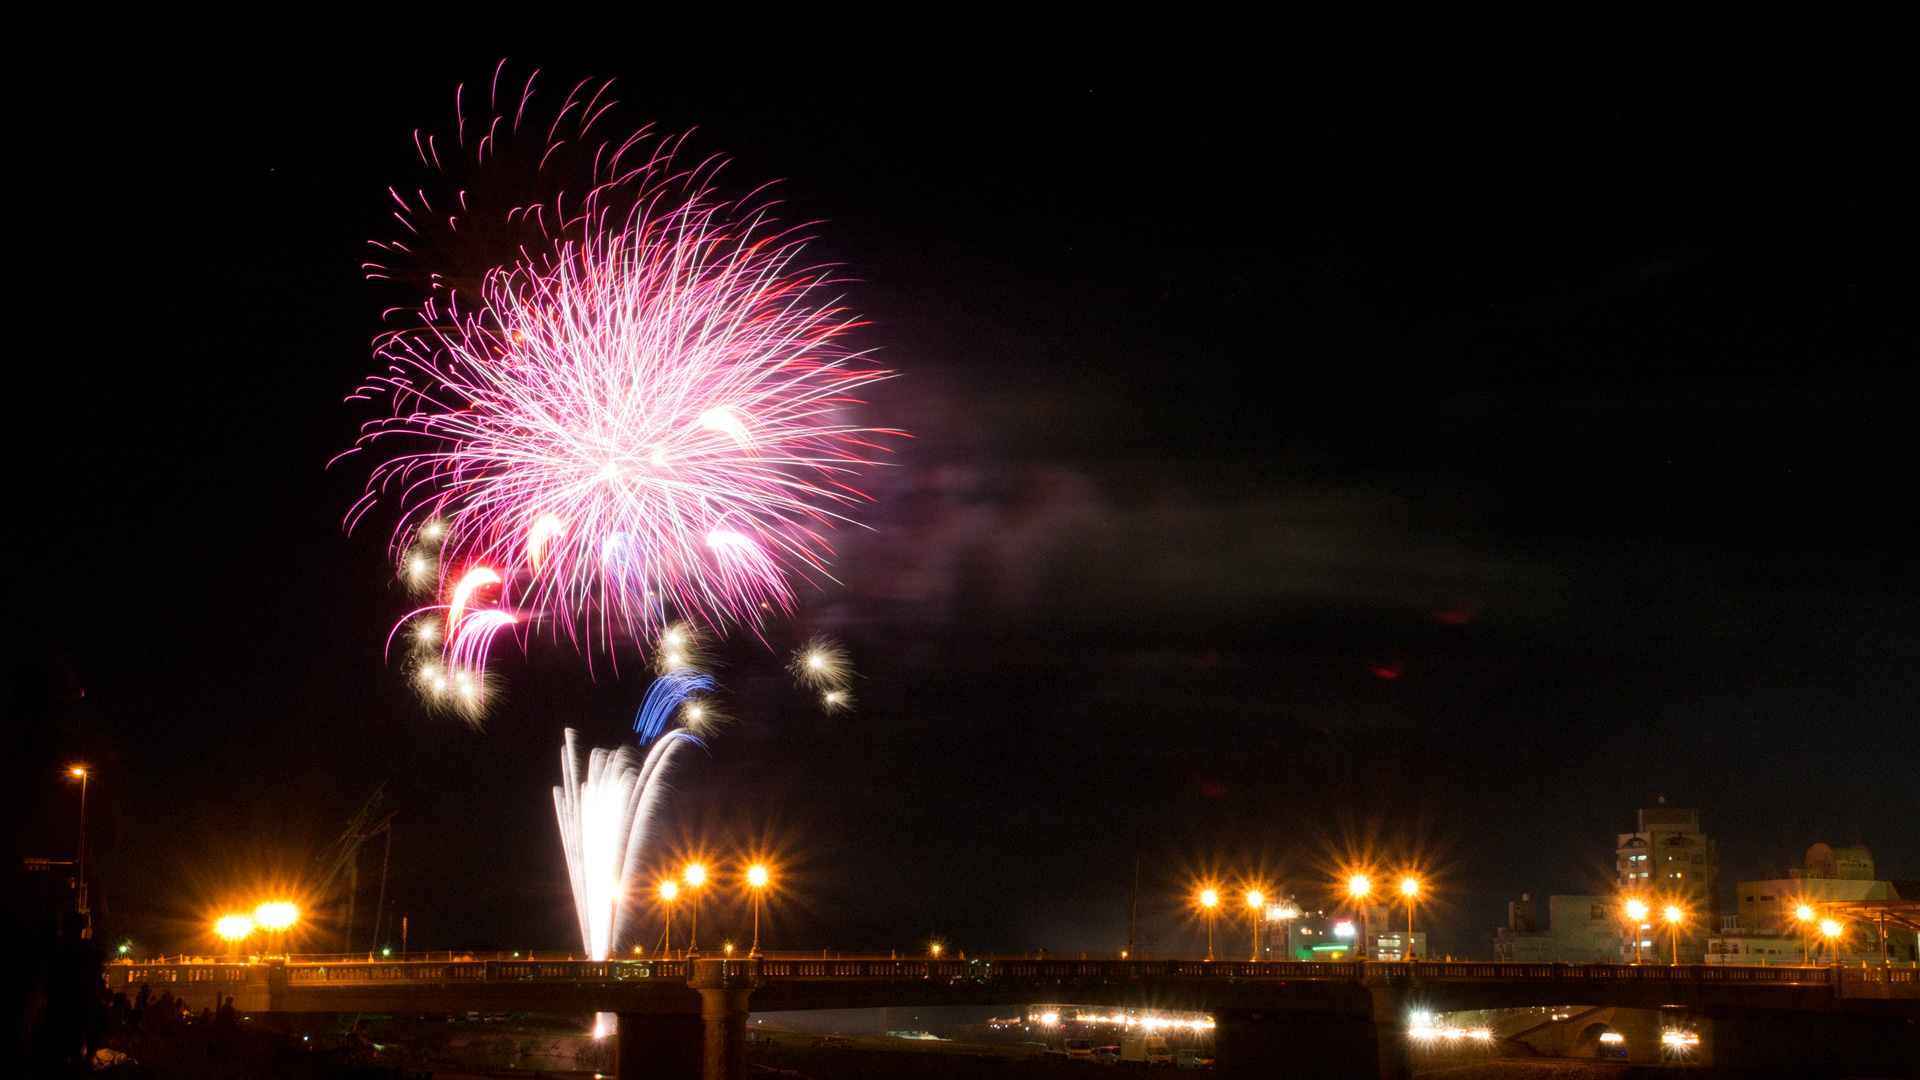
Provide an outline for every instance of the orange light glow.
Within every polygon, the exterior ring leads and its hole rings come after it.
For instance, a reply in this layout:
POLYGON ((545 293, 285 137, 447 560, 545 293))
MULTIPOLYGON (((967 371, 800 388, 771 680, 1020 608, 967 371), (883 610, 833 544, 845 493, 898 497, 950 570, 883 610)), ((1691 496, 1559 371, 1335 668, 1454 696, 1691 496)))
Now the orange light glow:
POLYGON ((1256 909, 1260 908, 1264 905, 1265 899, 1263 894, 1259 891, 1255 890, 1251 890, 1246 895, 1246 902, 1248 907, 1256 909))
POLYGON ((281 931, 289 928, 297 922, 299 917, 299 908, 291 902, 277 901, 260 904, 255 910, 252 916, 252 922, 262 928, 274 931, 281 931))
POLYGON ((766 887, 771 879, 768 867, 763 864, 756 864, 748 868, 747 875, 747 881, 750 886, 757 889, 766 887))
POLYGON ((1347 880, 1347 891, 1350 896, 1356 898, 1364 897, 1370 894, 1372 887, 1370 879, 1365 874, 1354 874, 1347 880))
POLYGON ((1399 884, 1400 891, 1404 896, 1412 897, 1418 894, 1421 888, 1421 884, 1418 879, 1412 876, 1407 876, 1402 878, 1399 884))
POLYGON ((679 885, 675 880, 669 879, 660 883, 658 891, 659 897, 663 902, 670 903, 677 899, 679 892, 679 885))
POLYGON ((1199 895, 1199 902, 1203 908, 1211 909, 1217 906, 1219 899, 1217 891, 1212 889, 1203 889, 1199 895))
POLYGON ((683 871, 682 878, 690 888, 697 888, 703 886, 707 879, 707 869, 702 863, 694 862, 686 865, 683 871))
POLYGON ((215 932, 219 937, 231 941, 238 941, 252 934, 256 928, 254 921, 244 914, 231 914, 219 918, 214 925, 215 932))

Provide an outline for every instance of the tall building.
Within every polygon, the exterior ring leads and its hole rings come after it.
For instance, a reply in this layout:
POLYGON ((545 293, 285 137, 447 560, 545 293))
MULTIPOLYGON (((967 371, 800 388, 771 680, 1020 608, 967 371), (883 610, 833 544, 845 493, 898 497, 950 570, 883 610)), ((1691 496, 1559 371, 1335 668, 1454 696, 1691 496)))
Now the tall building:
MULTIPOLYGON (((1660 806, 1637 811, 1637 831, 1618 835, 1616 869, 1621 896, 1644 898, 1655 914, 1638 929, 1642 950, 1657 948, 1663 954, 1670 955, 1669 928, 1659 920, 1659 912, 1671 903, 1687 911, 1687 919, 1677 935, 1680 962, 1701 963, 1708 933, 1719 928, 1718 865, 1714 841, 1701 830, 1699 810, 1667 807, 1662 798, 1660 806)), ((1630 938, 1621 944, 1621 958, 1632 959, 1635 942, 1630 938)))

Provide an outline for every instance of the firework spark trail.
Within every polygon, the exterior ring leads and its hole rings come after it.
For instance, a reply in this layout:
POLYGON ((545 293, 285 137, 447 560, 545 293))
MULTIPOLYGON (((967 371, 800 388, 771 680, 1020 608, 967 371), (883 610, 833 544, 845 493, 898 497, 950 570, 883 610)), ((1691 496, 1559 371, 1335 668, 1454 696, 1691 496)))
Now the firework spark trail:
POLYGON ((633 728, 641 745, 649 744, 665 727, 682 704, 705 692, 711 692, 716 685, 710 676, 688 669, 681 669, 659 677, 652 684, 635 717, 633 728))
MULTIPOLYGON (((643 641, 677 618, 712 627, 752 623, 795 604, 794 579, 824 574, 831 549, 826 534, 861 495, 850 483, 889 432, 852 425, 845 414, 863 387, 888 375, 840 343, 856 320, 825 295, 827 272, 800 263, 801 239, 776 228, 763 209, 721 200, 709 185, 717 162, 679 170, 672 158, 678 142, 641 135, 617 143, 588 137, 604 106, 605 87, 582 83, 548 129, 540 169, 561 149, 594 165, 584 195, 505 206, 502 191, 460 191, 452 206, 395 194, 414 241, 379 245, 402 260, 464 234, 520 229, 517 254, 454 289, 436 272, 418 324, 380 337, 375 355, 387 365, 355 397, 387 396, 391 413, 366 425, 356 448, 382 453, 350 522, 384 501, 400 512, 393 543, 410 581, 435 577, 448 612, 446 650, 480 587, 497 584, 493 603, 587 651, 643 641)), ((505 142, 520 136, 532 83, 511 118, 460 126, 460 166, 478 175, 501 162, 505 142)), ((434 168, 454 156, 428 138, 420 154, 434 168)))
POLYGON ((591 960, 605 960, 626 941, 632 927, 635 900, 643 891, 638 884, 653 818, 665 786, 666 767, 682 744, 700 745, 698 738, 683 730, 668 731, 645 754, 630 744, 612 750, 592 749, 583 760, 576 730, 565 730, 562 757, 562 784, 552 790, 585 948, 591 960))

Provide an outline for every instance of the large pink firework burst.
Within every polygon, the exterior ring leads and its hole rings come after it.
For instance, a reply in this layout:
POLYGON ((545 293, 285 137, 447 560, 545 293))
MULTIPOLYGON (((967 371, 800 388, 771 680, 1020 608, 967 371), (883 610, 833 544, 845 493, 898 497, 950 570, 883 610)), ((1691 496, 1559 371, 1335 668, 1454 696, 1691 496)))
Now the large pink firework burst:
MULTIPOLYGON (((358 395, 390 397, 392 412, 366 426, 359 445, 383 453, 353 519, 383 500, 399 506, 395 543, 404 575, 436 595, 414 621, 422 689, 470 712, 479 706, 485 652, 497 633, 544 623, 585 650, 649 640, 676 619, 712 626, 748 623, 794 604, 794 579, 823 572, 831 550, 826 533, 860 495, 848 482, 869 460, 876 432, 850 422, 857 389, 887 375, 840 344, 853 318, 828 297, 825 272, 799 263, 801 240, 776 230, 764 213, 714 196, 708 167, 674 174, 669 148, 634 139, 595 151, 594 184, 569 216, 561 199, 509 208, 514 222, 542 221, 542 246, 520 245, 518 258, 483 273, 477 289, 444 290, 424 304, 420 325, 381 338, 375 354, 389 366, 358 395)), ((578 87, 561 115, 599 116, 578 87)), ((502 137, 498 118, 480 141, 479 159, 502 137)), ((410 223, 433 213, 400 200, 410 223)))

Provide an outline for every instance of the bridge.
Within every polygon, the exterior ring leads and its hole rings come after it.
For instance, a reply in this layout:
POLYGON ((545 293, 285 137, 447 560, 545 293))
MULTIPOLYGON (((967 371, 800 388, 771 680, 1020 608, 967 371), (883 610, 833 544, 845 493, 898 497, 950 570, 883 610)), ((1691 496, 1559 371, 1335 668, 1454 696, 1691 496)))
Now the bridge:
POLYGON ((236 1008, 249 1013, 468 1012, 613 1013, 619 1015, 617 1056, 619 1078, 741 1078, 749 1007, 765 1011, 949 1005, 1022 1006, 1039 1001, 1090 1006, 1204 1011, 1214 1016, 1217 1065, 1224 1076, 1406 1077, 1409 1013, 1560 1005, 1679 1010, 1702 1027, 1702 1046, 1719 1069, 1811 1076, 1829 1071, 1870 1075, 1920 1076, 1920 969, 1893 968, 1588 965, 1466 962, 1280 962, 1026 958, 917 959, 797 956, 595 961, 526 958, 480 959, 450 953, 445 960, 272 960, 250 963, 130 963, 109 967, 109 989, 134 995, 143 984, 199 1008, 232 996, 236 1008))

